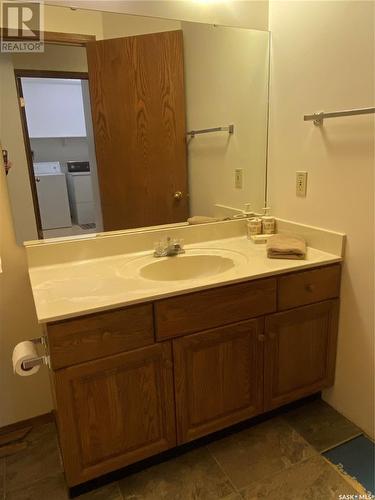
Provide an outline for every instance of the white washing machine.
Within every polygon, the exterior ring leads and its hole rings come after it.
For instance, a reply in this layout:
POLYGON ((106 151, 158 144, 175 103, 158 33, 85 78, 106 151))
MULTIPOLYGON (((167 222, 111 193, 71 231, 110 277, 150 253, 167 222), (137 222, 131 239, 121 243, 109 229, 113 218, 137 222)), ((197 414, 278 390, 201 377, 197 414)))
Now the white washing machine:
POLYGON ((37 162, 33 164, 34 170, 37 193, 42 229, 44 230, 71 227, 72 225, 67 186, 66 175, 61 171, 60 162, 37 162))
POLYGON ((68 171, 67 176, 68 187, 70 206, 73 223, 78 225, 91 224, 95 224, 95 209, 91 177, 89 161, 69 161, 67 164, 68 171))

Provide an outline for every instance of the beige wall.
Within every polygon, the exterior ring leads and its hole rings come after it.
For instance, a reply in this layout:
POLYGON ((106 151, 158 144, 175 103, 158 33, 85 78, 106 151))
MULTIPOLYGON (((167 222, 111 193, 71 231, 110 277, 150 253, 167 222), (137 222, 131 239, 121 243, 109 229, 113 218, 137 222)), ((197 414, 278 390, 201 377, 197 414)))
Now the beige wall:
POLYGON ((56 45, 52 45, 46 44, 45 49, 43 53, 25 54, 14 54, 12 57, 14 68, 21 69, 35 69, 57 71, 66 71, 87 72, 87 66, 86 49, 83 47, 56 45))
MULTIPOLYGON (((0 275, 0 393, 1 397, 0 410, 0 427, 16 421, 21 420, 50 411, 52 403, 51 402, 49 382, 45 368, 33 377, 20 377, 13 374, 10 363, 13 348, 16 343, 22 340, 38 336, 42 333, 37 323, 33 301, 28 279, 26 260, 26 256, 23 248, 17 245, 14 234, 6 181, 3 165, 0 156, 0 252, 3 271, 0 275)), ((0 129, 0 137, 4 130, 0 129)))
POLYGON ((266 167, 268 95, 268 52, 269 34, 265 32, 237 28, 217 27, 207 24, 182 22, 184 37, 186 106, 187 112, 187 126, 188 130, 234 124, 235 130, 233 137, 224 132, 197 136, 189 141, 188 150, 190 206, 192 215, 216 216, 215 204, 222 204, 240 209, 244 208, 245 203, 250 202, 252 210, 259 211, 264 207, 266 167), (234 183, 234 171, 238 168, 243 170, 243 189, 236 189, 234 183))
POLYGON ((270 6, 270 29, 272 33, 272 46, 269 163, 269 198, 274 213, 280 217, 344 232, 348 235, 342 286, 342 295, 336 381, 335 386, 323 395, 328 402, 374 437, 374 135, 374 116, 351 117, 327 120, 322 128, 315 127, 311 122, 303 122, 303 115, 322 110, 330 111, 375 106, 374 79, 374 2, 351 2, 271 1, 270 6), (308 171, 308 196, 304 199, 295 197, 295 173, 298 169, 308 171))
POLYGON ((142 16, 124 15, 103 12, 102 16, 103 28, 103 39, 137 35, 181 29, 181 22, 172 20, 151 18, 142 16))
MULTIPOLYGON (((45 18, 44 22, 45 24, 44 31, 49 31, 73 33, 93 35, 96 35, 98 39, 103 39, 102 32, 102 17, 100 12, 94 11, 73 10, 71 9, 46 5, 44 13, 45 18)), ((64 2, 57 2, 58 4, 62 4, 64 2)))
POLYGON ((213 1, 197 0, 166 0, 162 1, 154 0, 147 1, 137 0, 46 0, 48 4, 76 6, 86 9, 93 9, 111 12, 119 12, 144 16, 153 16, 163 18, 217 24, 231 26, 239 26, 262 30, 268 30, 268 0, 217 0, 213 1))

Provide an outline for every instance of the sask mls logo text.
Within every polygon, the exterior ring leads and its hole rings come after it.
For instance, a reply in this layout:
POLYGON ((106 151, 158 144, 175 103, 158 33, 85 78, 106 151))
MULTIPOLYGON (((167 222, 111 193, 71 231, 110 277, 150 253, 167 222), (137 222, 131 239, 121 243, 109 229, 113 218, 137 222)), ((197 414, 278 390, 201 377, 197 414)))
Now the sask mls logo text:
POLYGON ((1 41, 0 52, 20 53, 31 52, 44 52, 44 47, 43 35, 44 7, 42 2, 14 1, 1 1, 1 41))

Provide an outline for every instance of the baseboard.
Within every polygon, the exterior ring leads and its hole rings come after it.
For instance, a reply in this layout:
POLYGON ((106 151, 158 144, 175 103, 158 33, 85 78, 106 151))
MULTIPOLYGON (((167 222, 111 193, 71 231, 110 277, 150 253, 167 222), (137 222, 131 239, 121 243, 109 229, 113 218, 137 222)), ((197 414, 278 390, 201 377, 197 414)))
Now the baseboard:
POLYGON ((25 427, 35 427, 47 423, 55 421, 52 411, 44 414, 10 424, 6 426, 0 427, 0 434, 4 434, 15 431, 21 429, 25 427))

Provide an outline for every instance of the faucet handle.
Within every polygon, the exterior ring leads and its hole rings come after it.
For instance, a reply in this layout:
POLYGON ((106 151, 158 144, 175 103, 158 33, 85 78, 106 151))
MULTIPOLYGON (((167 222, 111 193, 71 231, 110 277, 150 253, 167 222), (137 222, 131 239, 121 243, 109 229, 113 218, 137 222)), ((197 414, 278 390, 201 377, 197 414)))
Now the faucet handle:
POLYGON ((175 238, 168 237, 163 240, 161 240, 154 242, 154 256, 159 257, 170 256, 180 254, 185 252, 183 249, 184 240, 175 238))
POLYGON ((181 238, 175 238, 173 241, 173 243, 175 247, 175 248, 179 248, 182 249, 184 245, 184 240, 181 238))
POLYGON ((174 239, 173 245, 176 252, 180 254, 185 253, 185 250, 183 249, 184 245, 184 240, 180 238, 181 239, 174 239))
POLYGON ((176 241, 177 245, 181 248, 181 251, 184 247, 184 242, 183 238, 177 238, 176 241))
POLYGON ((166 241, 159 240, 154 242, 154 255, 157 256, 162 256, 165 251, 166 245, 166 241))

